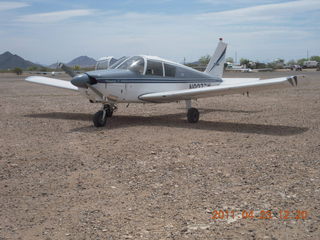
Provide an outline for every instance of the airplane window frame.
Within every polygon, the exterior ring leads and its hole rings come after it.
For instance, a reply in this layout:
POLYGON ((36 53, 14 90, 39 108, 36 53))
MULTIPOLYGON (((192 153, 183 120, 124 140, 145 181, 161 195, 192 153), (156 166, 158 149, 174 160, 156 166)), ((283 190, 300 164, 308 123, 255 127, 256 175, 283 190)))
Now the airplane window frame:
POLYGON ((122 57, 116 61, 116 62, 111 65, 110 65, 109 69, 115 69, 130 57, 124 56, 122 57))
POLYGON ((162 64, 164 65, 164 76, 167 77, 176 77, 176 73, 177 69, 176 66, 175 66, 171 64, 166 63, 162 64), (173 75, 167 75, 166 65, 167 66, 173 69, 174 69, 173 75))
MULTIPOLYGON (((152 59, 148 59, 146 65, 145 75, 148 76, 155 76, 164 77, 164 69, 163 62, 154 60, 152 59), (161 75, 159 74, 154 74, 156 73, 150 74, 148 72, 149 63, 153 63, 158 65, 159 67, 161 64, 161 69, 162 73, 161 75)), ((160 70, 160 68, 157 69, 160 70)))
POLYGON ((128 58, 125 60, 115 68, 117 69, 130 70, 142 74, 144 73, 145 65, 145 59, 143 57, 139 56, 134 56, 129 58, 128 58), (134 67, 133 64, 142 60, 143 62, 143 68, 141 70, 143 71, 137 71, 132 67, 134 67))

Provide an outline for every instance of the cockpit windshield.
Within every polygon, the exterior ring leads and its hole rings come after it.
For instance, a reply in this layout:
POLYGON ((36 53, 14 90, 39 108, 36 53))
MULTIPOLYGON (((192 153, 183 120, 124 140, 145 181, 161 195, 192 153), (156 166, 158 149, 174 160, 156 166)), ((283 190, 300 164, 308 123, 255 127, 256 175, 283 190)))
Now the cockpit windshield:
POLYGON ((142 74, 144 73, 144 69, 145 63, 144 58, 143 58, 139 56, 135 56, 128 59, 123 62, 117 67, 115 68, 120 69, 127 69, 142 74))
POLYGON ((110 66, 109 69, 114 69, 127 59, 129 58, 125 56, 124 56, 122 57, 110 66))

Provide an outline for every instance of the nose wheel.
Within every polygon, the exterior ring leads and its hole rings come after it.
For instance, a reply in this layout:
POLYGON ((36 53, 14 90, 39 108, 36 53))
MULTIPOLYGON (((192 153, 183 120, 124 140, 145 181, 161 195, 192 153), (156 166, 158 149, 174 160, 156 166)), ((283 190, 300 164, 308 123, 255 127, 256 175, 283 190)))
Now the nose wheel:
POLYGON ((94 114, 93 118, 93 122, 95 127, 104 127, 106 125, 107 119, 107 115, 105 110, 102 110, 98 111, 98 112, 94 114))
POLYGON ((108 104, 107 104, 103 106, 102 110, 101 110, 94 114, 93 118, 93 122, 95 127, 104 127, 106 124, 108 116, 110 118, 111 118, 113 114, 113 112, 117 109, 116 106, 108 104))

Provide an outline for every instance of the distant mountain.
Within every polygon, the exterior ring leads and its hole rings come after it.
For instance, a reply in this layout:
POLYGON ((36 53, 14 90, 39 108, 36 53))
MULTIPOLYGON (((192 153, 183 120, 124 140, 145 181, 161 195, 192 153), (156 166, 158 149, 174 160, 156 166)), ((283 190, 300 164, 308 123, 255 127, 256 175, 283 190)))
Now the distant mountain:
POLYGON ((59 63, 54 63, 52 64, 47 66, 48 68, 55 69, 57 68, 57 64, 59 63))
POLYGON ((95 66, 97 61, 94 59, 87 56, 82 56, 78 57, 74 59, 68 63, 67 64, 67 65, 72 67, 74 66, 87 67, 91 67, 95 66))
POLYGON ((40 65, 36 64, 26 60, 21 57, 17 55, 15 55, 7 51, 0 55, 0 69, 3 70, 12 69, 16 67, 18 67, 24 69, 35 66, 36 67, 40 67, 40 65))
MULTIPOLYGON (((95 66, 97 61, 94 59, 87 56, 81 56, 74 59, 68 63, 66 65, 70 67, 78 66, 83 67, 93 67, 95 66)), ((53 69, 57 68, 57 63, 54 63, 48 66, 48 67, 53 69)))

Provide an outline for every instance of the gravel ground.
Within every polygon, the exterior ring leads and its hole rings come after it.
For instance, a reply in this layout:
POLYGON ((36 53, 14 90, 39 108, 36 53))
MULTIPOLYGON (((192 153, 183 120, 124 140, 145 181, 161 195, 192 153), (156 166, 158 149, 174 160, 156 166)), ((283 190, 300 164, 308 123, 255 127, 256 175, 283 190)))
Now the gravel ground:
MULTIPOLYGON (((249 97, 236 95, 197 100, 193 105, 201 111, 200 121, 196 124, 187 124, 184 103, 120 106, 112 119, 108 119, 107 127, 100 129, 93 128, 91 120, 92 116, 101 106, 90 103, 75 92, 27 83, 20 77, 9 74, 0 74, 0 239, 78 239, 282 239, 320 239, 320 195, 319 191, 320 181, 320 73, 309 71, 296 89, 292 88, 253 93, 249 97), (219 216, 223 219, 212 219, 215 210, 226 210, 236 216, 219 216), (281 219, 280 210, 287 210, 291 219, 281 219), (306 211, 307 219, 293 219, 301 214, 295 211, 306 211), (267 211, 271 211, 272 219, 259 219, 267 211), (243 219, 242 213, 250 213, 251 209, 253 214, 254 218, 243 219)), ((292 72, 275 72, 271 73, 227 73, 225 77, 275 77, 295 74, 292 72)))

